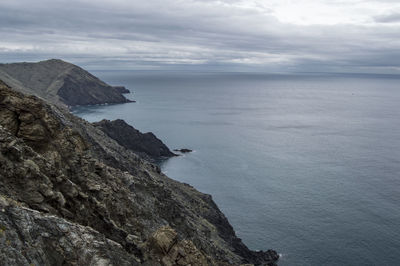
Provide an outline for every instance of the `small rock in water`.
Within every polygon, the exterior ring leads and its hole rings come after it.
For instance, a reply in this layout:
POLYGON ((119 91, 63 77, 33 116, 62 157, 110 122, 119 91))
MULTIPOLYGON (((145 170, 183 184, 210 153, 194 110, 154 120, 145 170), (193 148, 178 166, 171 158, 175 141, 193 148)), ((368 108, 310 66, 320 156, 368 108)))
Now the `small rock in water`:
POLYGON ((183 149, 174 149, 174 151, 177 151, 183 153, 188 153, 193 151, 193 150, 185 148, 181 148, 183 149))

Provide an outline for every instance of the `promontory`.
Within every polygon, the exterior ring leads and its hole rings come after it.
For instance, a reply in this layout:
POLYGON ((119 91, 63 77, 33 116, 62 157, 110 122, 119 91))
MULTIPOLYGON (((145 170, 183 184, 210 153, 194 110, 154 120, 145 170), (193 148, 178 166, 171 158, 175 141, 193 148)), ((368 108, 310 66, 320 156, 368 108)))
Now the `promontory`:
MULTIPOLYGON (((121 121, 117 121, 118 131, 102 128, 115 125, 109 121, 93 124, 71 114, 64 105, 91 104, 103 101, 125 102, 124 98, 112 88, 84 70, 71 64, 56 60, 34 63, 0 65, 1 78, 7 77, 0 83, 0 260, 2 265, 219 265, 275 265, 279 257, 275 251, 251 251, 236 235, 224 214, 220 211, 210 195, 201 193, 191 186, 171 179, 162 173, 159 167, 138 156, 136 148, 109 136, 115 133, 125 135, 121 130, 128 130, 127 137, 138 132, 121 121), (76 91, 82 99, 65 96, 68 91, 76 91)), ((146 146, 146 137, 137 134, 142 145, 146 146)), ((166 155, 171 155, 159 141, 166 155)))

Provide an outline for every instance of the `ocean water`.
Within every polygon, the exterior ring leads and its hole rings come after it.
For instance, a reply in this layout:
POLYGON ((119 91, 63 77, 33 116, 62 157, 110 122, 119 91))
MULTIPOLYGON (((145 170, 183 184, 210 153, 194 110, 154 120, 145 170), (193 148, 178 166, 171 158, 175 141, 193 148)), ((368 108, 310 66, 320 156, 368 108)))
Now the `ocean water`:
POLYGON ((337 75, 315 74, 291 75, 270 75, 253 73, 207 73, 144 71, 103 71, 94 73, 102 79, 114 85, 124 85, 132 91, 131 97, 136 103, 78 108, 73 112, 90 121, 121 118, 143 132, 152 131, 171 148, 190 148, 195 152, 162 162, 162 170, 171 178, 191 184, 199 190, 211 195, 234 227, 238 236, 251 248, 256 250, 273 248, 282 255, 279 265, 400 265, 400 77, 376 75, 337 75))

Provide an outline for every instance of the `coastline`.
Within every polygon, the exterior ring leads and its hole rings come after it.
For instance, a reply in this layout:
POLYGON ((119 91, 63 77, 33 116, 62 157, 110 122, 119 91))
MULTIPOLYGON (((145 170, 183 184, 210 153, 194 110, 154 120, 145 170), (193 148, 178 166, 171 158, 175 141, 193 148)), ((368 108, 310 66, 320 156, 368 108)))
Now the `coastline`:
MULTIPOLYGON (((158 254, 153 250, 157 247, 145 240, 157 235, 156 229, 166 220, 180 239, 195 243, 196 249, 191 252, 202 254, 204 258, 200 264, 219 264, 225 260, 228 264, 247 263, 274 265, 278 257, 276 251, 254 252, 249 250, 236 235, 226 218, 220 211, 210 196, 198 192, 192 187, 170 179, 161 173, 157 167, 142 160, 132 152, 111 141, 89 123, 68 113, 64 113, 63 109, 56 106, 52 106, 36 97, 20 94, 3 85, 1 92, 2 106, 7 109, 0 108, 0 115, 6 118, 1 125, 12 133, 17 124, 16 136, 7 135, 10 140, 7 147, 20 138, 30 147, 46 159, 48 164, 54 165, 55 172, 61 171, 65 177, 60 178, 56 176, 50 178, 50 184, 43 185, 39 182, 34 187, 31 183, 27 187, 9 183, 8 177, 18 178, 17 172, 2 173, 7 178, 0 181, 4 184, 0 194, 6 196, 5 206, 17 206, 9 202, 8 198, 25 204, 34 210, 50 212, 62 218, 72 219, 76 223, 89 225, 126 248, 133 244, 132 254, 140 261, 149 261, 159 258, 167 259, 165 254, 158 254), (145 224, 152 223, 151 227, 147 225, 134 234, 137 239, 131 243, 126 237, 132 229, 115 221, 108 222, 100 221, 98 216, 89 215, 92 221, 80 215, 77 206, 85 203, 88 197, 100 202, 104 201, 102 193, 109 189, 105 177, 117 183, 126 180, 140 178, 134 182, 136 189, 130 192, 126 191, 126 196, 137 193, 145 194, 145 198, 150 199, 154 197, 160 206, 153 206, 157 211, 149 216, 135 216, 145 224), (81 180, 76 174, 76 170, 86 172, 79 161, 88 156, 92 156, 96 161, 94 168, 98 180, 81 180), (26 105, 36 106, 29 109, 28 114, 37 118, 33 124, 19 114, 26 110, 26 105), (159 187, 156 195, 150 196, 149 191, 139 187, 149 185, 159 187), (34 191, 44 186, 50 189, 33 196, 32 192, 27 193, 27 189, 34 191), (13 115, 6 110, 14 110, 22 120, 16 124, 13 115), (190 197, 197 202, 188 205, 182 197, 190 197), (13 193, 17 191, 22 195, 26 194, 29 198, 22 198, 13 193), (110 175, 102 176, 107 172, 114 172, 114 178, 110 175), (203 233, 198 233, 196 227, 202 228, 203 233), (122 237, 114 234, 122 230, 122 237), (53 202, 54 195, 59 195, 57 200, 53 202), (199 210, 197 204, 204 205, 199 210), (3 100, 12 99, 11 103, 3 100), (103 226, 110 227, 105 231, 103 226), (213 243, 219 243, 216 247, 213 243)), ((115 216, 114 204, 120 204, 110 193, 112 201, 101 207, 108 215, 115 216)), ((13 160, 15 155, 3 153, 9 164, 18 167, 13 160)), ((148 213, 147 199, 142 206, 138 203, 134 203, 137 208, 148 213)), ((134 202, 121 204, 118 208, 122 208, 128 213, 133 211, 126 208, 134 202)), ((95 206, 85 206, 86 212, 98 212, 95 206)), ((41 162, 35 162, 41 173, 44 170, 41 162)), ((18 160, 26 161, 18 156, 32 156, 24 153, 16 155, 18 160)), ((175 254, 169 254, 168 259, 176 259, 175 254)), ((131 220, 130 214, 122 219, 131 220)), ((121 184, 114 188, 125 189, 121 184)), ((24 150, 26 146, 16 148, 24 150)), ((37 178, 44 178, 40 174, 37 178)))

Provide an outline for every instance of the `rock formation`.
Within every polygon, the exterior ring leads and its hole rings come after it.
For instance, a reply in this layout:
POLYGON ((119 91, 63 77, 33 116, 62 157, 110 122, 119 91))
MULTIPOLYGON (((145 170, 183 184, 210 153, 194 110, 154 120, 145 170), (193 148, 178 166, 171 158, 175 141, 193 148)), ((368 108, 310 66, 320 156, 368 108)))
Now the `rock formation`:
POLYGON ((175 151, 183 153, 189 153, 193 151, 193 150, 185 148, 180 148, 182 149, 174 149, 174 151, 175 151))
POLYGON ((111 138, 118 142, 122 146, 126 148, 131 150, 138 155, 143 158, 150 161, 155 161, 171 157, 176 156, 175 154, 170 151, 168 147, 151 132, 146 133, 142 133, 134 128, 128 124, 123 120, 119 119, 112 121, 103 119, 102 121, 93 123, 93 125, 101 130, 105 133, 111 138))
POLYGON ((34 210, 29 208, 18 202, 0 195, 0 257, 1 265, 41 265, 45 266, 62 265, 107 265, 111 264, 118 265, 140 265, 138 258, 124 250, 120 244, 107 238, 102 234, 90 227, 71 222, 63 218, 34 210))
POLYGON ((130 101, 124 97, 120 91, 114 87, 110 86, 88 72, 77 66, 60 60, 53 59, 51 60, 43 61, 36 63, 22 63, 0 64, 0 78, 15 89, 30 94, 36 95, 57 104, 61 102, 68 106, 101 104, 108 103, 125 103, 130 101))
POLYGON ((123 86, 113 86, 117 91, 123 94, 128 93, 130 93, 130 91, 123 86))
POLYGON ((141 159, 134 153, 119 144, 98 128, 55 105, 50 104, 34 96, 27 96, 12 89, 0 81, 0 260, 6 265, 217 265, 238 265, 248 263, 259 265, 274 265, 279 255, 274 251, 258 252, 250 251, 235 234, 234 230, 210 196, 199 192, 190 186, 173 180, 161 173, 158 167, 141 159))

